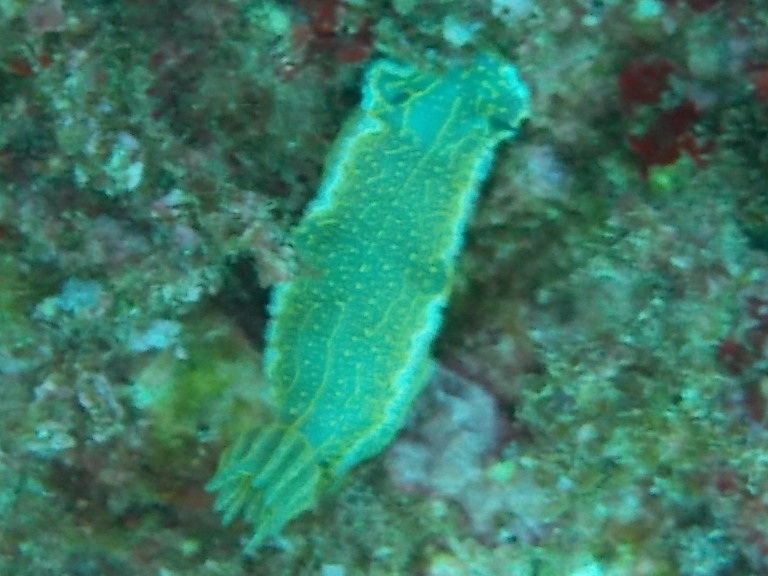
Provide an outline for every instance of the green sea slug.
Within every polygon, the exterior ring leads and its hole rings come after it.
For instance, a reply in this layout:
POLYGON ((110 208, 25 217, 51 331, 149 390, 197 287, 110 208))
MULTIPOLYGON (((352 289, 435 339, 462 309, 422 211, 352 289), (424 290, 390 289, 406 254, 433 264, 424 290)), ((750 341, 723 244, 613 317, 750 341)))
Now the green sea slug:
POLYGON ((512 136, 528 111, 529 94, 513 66, 499 57, 484 53, 470 62, 431 72, 385 60, 374 63, 367 73, 360 110, 347 122, 328 160, 322 186, 292 235, 301 267, 296 277, 277 286, 271 302, 265 368, 276 408, 274 422, 246 434, 227 451, 207 489, 219 492, 215 504, 227 524, 240 514, 255 528, 247 548, 253 549, 303 511, 312 507, 322 491, 339 481, 351 467, 380 452, 399 430, 413 401, 430 373, 429 347, 437 331, 452 282, 455 258, 461 246, 465 225, 498 143, 512 136))

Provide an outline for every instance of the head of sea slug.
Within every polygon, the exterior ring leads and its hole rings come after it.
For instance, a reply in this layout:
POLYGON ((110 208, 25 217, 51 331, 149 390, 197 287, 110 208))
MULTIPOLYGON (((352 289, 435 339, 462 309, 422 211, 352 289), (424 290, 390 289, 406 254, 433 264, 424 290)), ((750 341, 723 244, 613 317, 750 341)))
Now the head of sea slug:
POLYGON ((494 142, 513 136, 520 122, 528 115, 529 94, 515 67, 502 57, 489 53, 481 53, 472 60, 453 63, 447 67, 421 70, 413 65, 387 60, 373 62, 367 73, 361 108, 366 115, 382 126, 397 130, 403 130, 412 135, 417 144, 429 147, 449 125, 456 129, 455 133, 467 135, 474 133, 481 138, 489 137, 494 142))

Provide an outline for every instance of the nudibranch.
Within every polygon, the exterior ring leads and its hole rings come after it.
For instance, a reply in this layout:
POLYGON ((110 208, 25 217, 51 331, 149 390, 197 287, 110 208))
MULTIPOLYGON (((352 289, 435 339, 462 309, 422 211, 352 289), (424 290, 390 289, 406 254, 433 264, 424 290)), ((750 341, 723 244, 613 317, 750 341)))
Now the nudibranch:
POLYGON ((320 189, 292 235, 300 266, 295 277, 275 287, 270 307, 265 368, 275 407, 274 421, 246 434, 226 451, 208 489, 219 492, 215 504, 227 523, 240 514, 255 528, 247 548, 254 549, 300 513, 313 507, 322 491, 340 480, 355 465, 381 451, 401 427, 413 401, 428 377, 431 363, 429 353, 451 287, 456 258, 475 199, 489 171, 497 144, 513 136, 529 109, 529 92, 513 65, 497 55, 482 54, 470 61, 433 72, 386 60, 375 62, 367 72, 360 109, 347 121, 329 157, 320 189))

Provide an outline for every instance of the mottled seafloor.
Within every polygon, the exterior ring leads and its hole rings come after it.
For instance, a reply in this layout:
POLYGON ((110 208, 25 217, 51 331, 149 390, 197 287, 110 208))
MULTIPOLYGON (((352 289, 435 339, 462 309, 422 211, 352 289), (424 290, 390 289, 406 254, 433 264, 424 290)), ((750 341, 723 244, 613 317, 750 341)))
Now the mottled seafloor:
POLYGON ((7 576, 372 576, 624 575, 745 576, 768 574, 768 5, 760 0, 288 0, 192 1, 0 0, 0 575, 7 576), (343 486, 253 555, 242 554, 247 525, 222 526, 204 489, 224 446, 270 411, 261 365, 268 288, 295 269, 288 233, 317 189, 325 157, 339 128, 358 103, 362 74, 370 60, 386 56, 429 68, 482 51, 495 50, 515 62, 532 91, 531 117, 516 140, 502 147, 469 229, 452 300, 433 353, 442 366, 415 407, 406 428, 386 452, 357 469, 343 486))

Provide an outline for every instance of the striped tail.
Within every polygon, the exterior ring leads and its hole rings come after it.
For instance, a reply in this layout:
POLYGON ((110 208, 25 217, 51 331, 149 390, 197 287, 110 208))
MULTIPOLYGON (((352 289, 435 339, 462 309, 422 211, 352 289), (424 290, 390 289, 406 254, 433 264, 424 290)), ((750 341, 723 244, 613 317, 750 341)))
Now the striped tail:
POLYGON ((205 488, 210 492, 218 492, 214 508, 223 515, 223 522, 226 526, 239 514, 254 527, 254 534, 245 548, 249 551, 256 549, 267 537, 277 535, 286 523, 315 504, 321 477, 320 467, 316 460, 315 451, 302 434, 293 428, 276 425, 247 433, 223 454, 217 472, 205 488))

